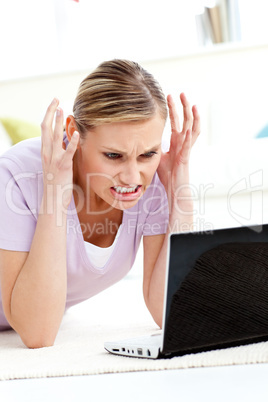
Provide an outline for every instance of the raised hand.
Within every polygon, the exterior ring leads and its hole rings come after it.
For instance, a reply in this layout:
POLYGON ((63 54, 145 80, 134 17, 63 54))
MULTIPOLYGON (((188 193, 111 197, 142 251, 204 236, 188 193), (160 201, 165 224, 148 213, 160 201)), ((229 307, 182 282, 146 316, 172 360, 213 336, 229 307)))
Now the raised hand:
POLYGON ((61 203, 63 208, 67 208, 71 200, 73 184, 73 159, 79 140, 79 136, 78 131, 74 133, 66 150, 63 144, 63 111, 58 107, 59 103, 58 99, 54 99, 47 109, 45 116, 41 125, 42 137, 42 147, 41 151, 43 171, 44 191, 44 196, 46 196, 53 205, 61 203), (53 123, 55 114, 56 114, 55 125, 53 131, 53 123))
POLYGON ((187 185, 189 180, 189 161, 191 148, 195 142, 200 132, 200 118, 196 106, 191 107, 185 95, 181 93, 180 98, 183 108, 183 126, 181 131, 179 119, 174 102, 170 94, 167 98, 171 127, 171 131, 170 148, 168 152, 162 154, 160 163, 158 169, 158 175, 168 194, 169 198, 178 195, 181 188, 186 188, 185 185, 187 185))

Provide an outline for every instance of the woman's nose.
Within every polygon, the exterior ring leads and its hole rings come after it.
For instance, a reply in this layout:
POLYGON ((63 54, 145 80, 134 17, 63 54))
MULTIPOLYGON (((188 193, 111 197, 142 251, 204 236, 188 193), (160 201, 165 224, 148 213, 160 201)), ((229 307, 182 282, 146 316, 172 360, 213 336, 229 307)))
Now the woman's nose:
POLYGON ((123 183, 121 184, 130 185, 135 185, 140 184, 140 174, 138 166, 138 164, 134 162, 130 162, 126 164, 125 163, 122 167, 122 169, 120 173, 120 181, 123 183))

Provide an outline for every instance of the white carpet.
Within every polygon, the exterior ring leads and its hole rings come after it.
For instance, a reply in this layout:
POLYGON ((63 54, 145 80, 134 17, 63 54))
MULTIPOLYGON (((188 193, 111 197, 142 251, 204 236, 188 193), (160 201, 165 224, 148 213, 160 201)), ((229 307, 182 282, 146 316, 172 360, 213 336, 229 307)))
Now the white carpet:
POLYGON ((141 280, 135 277, 131 279, 125 279, 115 286, 90 300, 70 309, 64 318, 54 346, 52 347, 33 350, 27 349, 22 343, 18 335, 14 331, 0 332, 0 380, 94 374, 126 372, 135 371, 176 369, 183 368, 228 365, 237 364, 268 363, 268 342, 264 342, 245 346, 182 356, 170 359, 156 360, 141 359, 126 357, 114 356, 105 351, 103 345, 104 341, 111 341, 123 338, 155 333, 157 328, 146 309, 142 299, 141 280))

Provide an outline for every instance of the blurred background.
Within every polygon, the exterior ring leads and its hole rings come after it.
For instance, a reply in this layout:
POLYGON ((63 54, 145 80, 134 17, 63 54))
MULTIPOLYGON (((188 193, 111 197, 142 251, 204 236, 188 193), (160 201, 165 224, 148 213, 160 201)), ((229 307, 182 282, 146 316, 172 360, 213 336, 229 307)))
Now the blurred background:
MULTIPOLYGON (((166 94, 171 93, 179 105, 179 92, 185 92, 191 103, 198 105, 202 121, 202 134, 194 148, 192 162, 192 179, 198 203, 199 222, 213 222, 214 226, 224 226, 266 220, 263 196, 252 205, 252 189, 268 193, 267 163, 268 119, 268 23, 268 0, 161 0, 131 0, 0 0, 0 41, 1 51, 0 74, 0 154, 18 141, 33 136, 40 135, 40 123, 48 105, 56 95, 66 115, 72 112, 72 106, 80 81, 102 61, 114 58, 127 58, 137 61, 157 78, 166 94), (228 197, 235 187, 236 194, 243 195, 243 202, 232 194, 232 206, 228 197), (204 191, 207 185, 210 191, 204 191)), ((162 146, 167 149, 170 131, 167 125, 162 146)))
POLYGON ((190 0, 167 0, 163 1, 143 0, 128 1, 124 0, 19 0, 0 1, 0 25, 1 53, 0 80, 11 79, 72 70, 90 69, 102 60, 118 57, 144 61, 175 57, 185 53, 193 52, 200 46, 210 46, 217 43, 241 41, 250 44, 268 41, 267 11, 268 7, 266 0, 190 0))
POLYGON ((192 103, 197 103, 203 113, 203 123, 204 141, 209 144, 215 144, 226 140, 226 130, 236 132, 236 139, 251 138, 257 135, 266 135, 267 87, 266 73, 268 65, 267 47, 268 41, 268 4, 266 0, 168 0, 163 1, 145 0, 126 1, 122 0, 0 0, 0 38, 1 52, 0 75, 0 117, 12 115, 39 123, 51 98, 58 96, 66 113, 71 112, 74 97, 81 80, 102 61, 114 58, 125 58, 138 61, 158 78, 166 93, 174 93, 177 98, 180 91, 186 92, 192 103), (259 120, 247 118, 252 114, 257 113, 259 120), (247 120, 247 124, 241 128, 242 121, 247 120))

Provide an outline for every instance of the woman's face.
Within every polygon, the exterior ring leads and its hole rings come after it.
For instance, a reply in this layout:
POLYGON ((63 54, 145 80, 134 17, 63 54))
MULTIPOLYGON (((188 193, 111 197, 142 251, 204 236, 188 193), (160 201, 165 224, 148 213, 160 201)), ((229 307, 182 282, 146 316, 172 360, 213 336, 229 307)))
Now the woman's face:
POLYGON ((161 141, 165 123, 163 119, 158 114, 149 120, 141 122, 123 122, 107 124, 99 126, 92 130, 88 131, 85 139, 81 139, 79 148, 76 153, 74 162, 75 166, 74 172, 74 182, 82 187, 86 198, 87 202, 93 202, 92 206, 103 205, 103 201, 113 207, 122 210, 129 208, 135 205, 151 182, 159 164, 161 156, 161 141))

